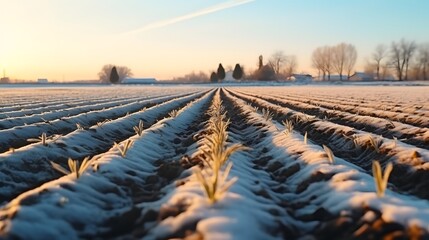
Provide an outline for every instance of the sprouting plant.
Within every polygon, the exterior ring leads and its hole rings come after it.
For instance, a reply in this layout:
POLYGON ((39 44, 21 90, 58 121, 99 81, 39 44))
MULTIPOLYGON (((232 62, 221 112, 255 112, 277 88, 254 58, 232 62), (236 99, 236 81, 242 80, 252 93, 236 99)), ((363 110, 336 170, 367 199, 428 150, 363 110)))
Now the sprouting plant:
POLYGON ((36 138, 31 138, 27 140, 30 142, 41 142, 43 146, 47 146, 47 140, 48 138, 46 133, 42 133, 42 135, 40 137, 36 138))
POLYGON ((45 123, 50 124, 50 121, 45 119, 42 117, 41 120, 45 123))
POLYGON ((137 136, 141 136, 143 132, 144 128, 143 127, 143 122, 144 121, 140 120, 138 126, 134 126, 133 128, 136 133, 137 134, 139 135, 137 136))
POLYGON ((381 144, 381 140, 379 139, 374 138, 372 135, 369 135, 368 138, 371 145, 378 154, 380 151, 379 147, 381 144))
POLYGON ((114 143, 115 147, 120 151, 122 157, 125 157, 127 152, 129 149, 133 144, 133 140, 127 140, 122 146, 122 147, 118 144, 115 142, 114 143))
POLYGON ((105 119, 105 120, 101 122, 97 122, 97 126, 100 127, 101 127, 106 123, 112 120, 108 119, 105 119))
POLYGON ((377 195, 379 198, 383 197, 387 186, 388 179, 393 168, 393 166, 391 162, 388 163, 385 168, 384 173, 384 175, 382 172, 380 163, 377 161, 373 161, 372 167, 373 175, 376 187, 377 195))
POLYGON ((273 117, 273 115, 270 111, 269 109, 262 109, 262 114, 265 120, 267 121, 271 121, 273 117))
POLYGON ((253 109, 256 113, 257 112, 259 111, 259 107, 255 106, 254 105, 253 109))
POLYGON ((232 163, 228 163, 228 164, 223 173, 214 170, 212 175, 205 178, 202 172, 198 167, 195 173, 198 181, 203 188, 207 197, 212 204, 216 202, 220 198, 221 198, 223 194, 229 190, 229 188, 238 180, 237 176, 227 181, 227 178, 232 167, 232 163))
POLYGON ((322 145, 327 155, 328 159, 331 164, 334 164, 334 155, 331 149, 325 145, 322 145))
POLYGON ((304 144, 307 145, 308 141, 308 133, 306 130, 304 137, 304 144))
POLYGON ((293 130, 294 127, 292 121, 288 120, 286 120, 282 122, 285 128, 284 133, 287 135, 291 134, 293 130))
POLYGON ((173 109, 175 110, 172 110, 169 114, 170 117, 174 118, 178 116, 179 111, 177 109, 173 109))
POLYGON ((76 123, 76 126, 78 130, 84 130, 84 128, 80 123, 76 123))
POLYGON ((222 101, 218 98, 215 98, 211 107, 209 110, 210 118, 208 122, 208 129, 209 135, 205 136, 206 144, 205 148, 201 148, 203 155, 202 159, 206 166, 210 169, 205 171, 205 175, 199 168, 195 170, 195 174, 205 193, 211 204, 214 203, 237 181, 237 178, 233 178, 227 182, 227 180, 229 173, 232 167, 232 163, 228 163, 223 173, 221 171, 222 167, 226 164, 230 156, 235 152, 246 148, 240 144, 235 144, 228 147, 226 143, 228 137, 227 128, 229 124, 229 120, 225 120, 225 115, 223 106, 221 105, 222 101))
POLYGON ((92 161, 91 159, 90 161, 90 157, 85 157, 83 161, 80 164, 78 160, 74 160, 70 158, 69 157, 68 162, 69 170, 68 170, 64 168, 60 165, 51 161, 50 162, 53 168, 58 171, 66 175, 73 173, 76 177, 77 178, 79 178, 83 173, 90 165, 92 161))

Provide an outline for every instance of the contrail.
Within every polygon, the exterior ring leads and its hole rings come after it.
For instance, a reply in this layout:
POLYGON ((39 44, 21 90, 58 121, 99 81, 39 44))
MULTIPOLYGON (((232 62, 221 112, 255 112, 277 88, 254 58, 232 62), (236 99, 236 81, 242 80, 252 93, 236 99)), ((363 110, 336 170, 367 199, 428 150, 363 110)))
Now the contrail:
POLYGON ((256 0, 232 0, 227 2, 226 2, 209 7, 192 13, 177 17, 156 22, 152 23, 149 24, 141 28, 140 28, 130 31, 123 33, 125 35, 129 35, 143 32, 164 27, 184 21, 191 19, 209 14, 227 9, 235 7, 255 1, 256 0))

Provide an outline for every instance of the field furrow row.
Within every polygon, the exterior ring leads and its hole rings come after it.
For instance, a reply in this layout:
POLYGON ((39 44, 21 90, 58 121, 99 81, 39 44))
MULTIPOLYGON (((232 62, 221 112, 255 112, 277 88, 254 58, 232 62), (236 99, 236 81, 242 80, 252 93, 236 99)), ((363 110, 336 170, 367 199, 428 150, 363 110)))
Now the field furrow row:
POLYGON ((408 192, 422 198, 429 199, 428 182, 424 181, 415 181, 429 175, 429 151, 425 149, 420 148, 401 142, 397 140, 387 139, 377 135, 320 119, 305 114, 301 112, 288 109, 266 101, 265 100, 241 94, 237 92, 233 92, 234 95, 246 100, 247 104, 252 104, 260 109, 268 109, 273 115, 266 118, 272 118, 280 123, 286 120, 290 120, 294 128, 303 134, 307 133, 309 139, 321 145, 325 145, 329 147, 335 155, 361 167, 367 171, 371 171, 372 163, 375 159, 385 164, 390 161, 395 165, 390 180, 400 192, 408 192))
POLYGON ((198 93, 188 96, 170 100, 159 104, 142 111, 127 115, 123 117, 103 123, 102 125, 95 125, 87 129, 75 130, 67 135, 61 136, 53 140, 49 140, 44 144, 41 142, 29 145, 25 147, 4 153, 0 155, 0 180, 4 183, 0 188, 0 203, 8 201, 22 192, 38 186, 47 181, 54 179, 59 174, 50 167, 50 161, 58 163, 66 163, 68 158, 78 160, 101 153, 112 147, 114 143, 126 139, 135 134, 133 127, 138 126, 140 119, 147 128, 154 124, 159 120, 167 116, 171 111, 182 107, 196 98, 201 96, 204 93, 198 93))
POLYGON ((131 102, 127 104, 118 106, 113 106, 107 109, 103 109, 86 112, 81 113, 73 116, 60 118, 50 121, 15 127, 8 129, 0 130, 0 152, 4 152, 13 149, 19 148, 31 144, 27 139, 37 138, 45 134, 51 138, 57 138, 57 135, 63 135, 80 128, 88 128, 94 125, 103 125, 105 122, 122 117, 128 114, 142 111, 146 108, 181 96, 187 96, 188 94, 183 95, 174 96, 164 96, 151 99, 142 100, 137 102, 131 102))
POLYGON ((10 237, 31 238, 30 233, 21 231, 19 227, 15 228, 15 222, 19 222, 24 225, 31 224, 38 229, 37 235, 44 238, 89 238, 131 236, 138 236, 147 231, 146 224, 156 222, 158 213, 160 217, 168 211, 154 213, 149 206, 163 197, 169 197, 164 190, 175 186, 173 181, 180 178, 184 169, 178 163, 181 157, 176 151, 185 153, 195 151, 192 141, 186 139, 192 139, 193 134, 198 131, 201 120, 201 112, 205 112, 213 95, 213 90, 184 108, 175 117, 163 119, 143 132, 141 136, 135 135, 127 140, 133 141, 133 145, 129 148, 126 155, 122 157, 117 149, 113 148, 107 152, 97 156, 92 163, 92 167, 78 178, 71 174, 43 185, 35 189, 22 194, 0 210, 0 229, 8 229, 2 234, 10 237), (35 215, 42 216, 50 216, 42 221, 33 222, 31 217, 35 215), (27 207, 18 209, 14 207, 25 203, 27 207), (175 142, 180 138, 185 142, 175 142))
MULTIPOLYGON (((429 130, 427 127, 415 126, 420 124, 415 122, 414 125, 405 124, 397 121, 383 118, 353 114, 342 111, 340 106, 334 110, 326 109, 322 107, 314 106, 298 101, 284 100, 277 97, 263 96, 252 95, 249 96, 253 96, 295 111, 302 112, 310 116, 314 117, 342 125, 351 127, 360 130, 383 136, 383 137, 393 139, 401 139, 402 142, 422 148, 429 149, 429 130)), ((426 119, 421 119, 422 125, 429 125, 429 117, 426 123, 426 119)))

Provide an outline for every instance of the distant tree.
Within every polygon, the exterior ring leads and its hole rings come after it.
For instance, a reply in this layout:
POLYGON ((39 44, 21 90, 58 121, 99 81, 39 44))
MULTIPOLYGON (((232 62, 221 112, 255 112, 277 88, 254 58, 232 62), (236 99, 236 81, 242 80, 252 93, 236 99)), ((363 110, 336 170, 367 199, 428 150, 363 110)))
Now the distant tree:
POLYGON ((327 46, 326 46, 322 48, 323 64, 324 70, 327 74, 328 75, 328 79, 326 80, 330 81, 331 77, 331 74, 333 70, 333 47, 327 46))
POLYGON ((312 67, 318 70, 319 79, 320 81, 320 76, 322 73, 322 80, 326 80, 326 74, 323 52, 323 48, 321 47, 319 47, 315 49, 312 54, 312 67))
POLYGON ((353 45, 345 43, 341 43, 332 48, 333 52, 333 66, 334 68, 340 76, 340 80, 344 80, 342 79, 343 75, 343 72, 346 71, 347 73, 348 78, 349 78, 356 62, 357 58, 357 53, 356 49, 353 45))
POLYGON ((387 51, 387 47, 385 45, 381 44, 378 44, 373 54, 372 55, 372 60, 375 67, 376 74, 377 80, 380 80, 381 78, 380 73, 382 66, 382 61, 386 56, 387 51))
POLYGON ((241 79, 243 76, 243 71, 240 65, 240 64, 237 63, 235 66, 235 67, 233 71, 233 78, 237 80, 241 79))
POLYGON ((418 47, 417 54, 417 63, 419 71, 419 79, 426 80, 428 80, 429 78, 429 73, 428 75, 429 67, 429 43, 425 43, 427 44, 422 44, 418 47))
POLYGON ((287 59, 287 56, 282 52, 284 51, 275 51, 277 52, 273 53, 268 63, 274 71, 277 76, 281 75, 280 74, 280 71, 287 59))
POLYGON ((186 83, 195 83, 208 82, 210 81, 209 76, 205 73, 201 71, 197 73, 193 72, 192 72, 180 77, 177 77, 173 78, 173 81, 177 82, 186 83))
POLYGON ((404 80, 408 80, 408 71, 410 62, 413 55, 417 47, 416 43, 413 41, 407 41, 403 39, 399 42, 392 42, 390 52, 391 50, 391 60, 394 66, 397 76, 400 81, 404 80))
POLYGON ((296 71, 298 63, 297 64, 296 56, 292 55, 290 55, 289 57, 288 55, 285 65, 284 77, 287 78, 292 76, 296 71))
MULTIPOLYGON (((115 67, 115 66, 111 64, 108 64, 103 66, 101 71, 98 74, 101 83, 109 83, 110 81, 110 75, 113 67, 115 67)), ((119 82, 123 80, 124 78, 128 77, 133 76, 132 70, 125 66, 116 66, 116 69, 119 76, 119 82)))
POLYGON ((216 73, 217 72, 212 72, 210 76, 210 82, 214 83, 218 82, 218 77, 216 73))
POLYGON ((218 82, 219 80, 220 82, 225 79, 225 70, 222 65, 223 64, 219 64, 217 71, 218 82))
POLYGON ((119 76, 117 70, 118 69, 114 66, 111 71, 110 78, 110 82, 114 84, 120 83, 119 82, 119 76))

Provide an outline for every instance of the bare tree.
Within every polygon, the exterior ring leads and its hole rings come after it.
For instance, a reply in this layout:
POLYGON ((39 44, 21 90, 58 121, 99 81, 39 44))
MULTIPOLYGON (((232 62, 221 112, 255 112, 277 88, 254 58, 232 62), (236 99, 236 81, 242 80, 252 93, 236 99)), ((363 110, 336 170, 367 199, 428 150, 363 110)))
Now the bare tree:
POLYGON ((377 80, 380 80, 380 72, 382 65, 382 60, 386 57, 387 53, 387 49, 386 45, 382 44, 378 44, 373 54, 372 55, 372 59, 374 63, 375 67, 377 80))
POLYGON ((410 61, 417 47, 416 43, 413 41, 409 41, 409 42, 404 39, 403 39, 398 43, 396 42, 392 42, 391 47, 391 59, 393 64, 394 64, 397 76, 400 81, 404 80, 408 80, 408 72, 410 61))
POLYGON ((429 43, 424 43, 426 44, 422 44, 418 47, 417 54, 417 60, 420 74, 420 78, 423 80, 428 80, 429 60, 429 43))
POLYGON ((312 54, 312 66, 316 69, 318 70, 319 79, 320 79, 320 75, 322 72, 323 78, 321 79, 326 80, 326 73, 324 65, 323 47, 319 47, 315 49, 312 54))
MULTIPOLYGON (((108 64, 103 66, 101 71, 98 74, 101 83, 109 83, 110 81, 110 77, 112 69, 116 65, 110 64, 108 64)), ((119 82, 121 82, 124 78, 128 77, 133 76, 132 70, 125 66, 116 66, 117 74, 118 72, 119 78, 119 82)))
POLYGON ((324 71, 327 73, 328 77, 328 80, 329 82, 331 78, 331 74, 333 70, 333 48, 329 46, 326 46, 322 48, 323 62, 324 71))
POLYGON ((290 56, 288 56, 285 65, 285 69, 284 74, 286 78, 291 77, 294 72, 296 72, 297 65, 298 65, 297 61, 296 56, 292 55, 290 56))
POLYGON ((346 53, 347 59, 346 64, 347 76, 348 80, 349 80, 356 64, 357 58, 357 51, 354 45, 350 44, 348 44, 346 49, 346 53))
POLYGON ((353 45, 345 43, 340 43, 332 48, 333 54, 332 52, 333 60, 333 67, 340 76, 340 80, 343 80, 343 72, 346 71, 347 73, 348 78, 350 77, 351 73, 353 70, 356 63, 357 57, 357 53, 356 49, 353 45))
POLYGON ((276 51, 271 57, 268 63, 274 71, 277 76, 281 75, 280 74, 280 71, 283 66, 287 60, 287 56, 282 52, 284 51, 276 51))

